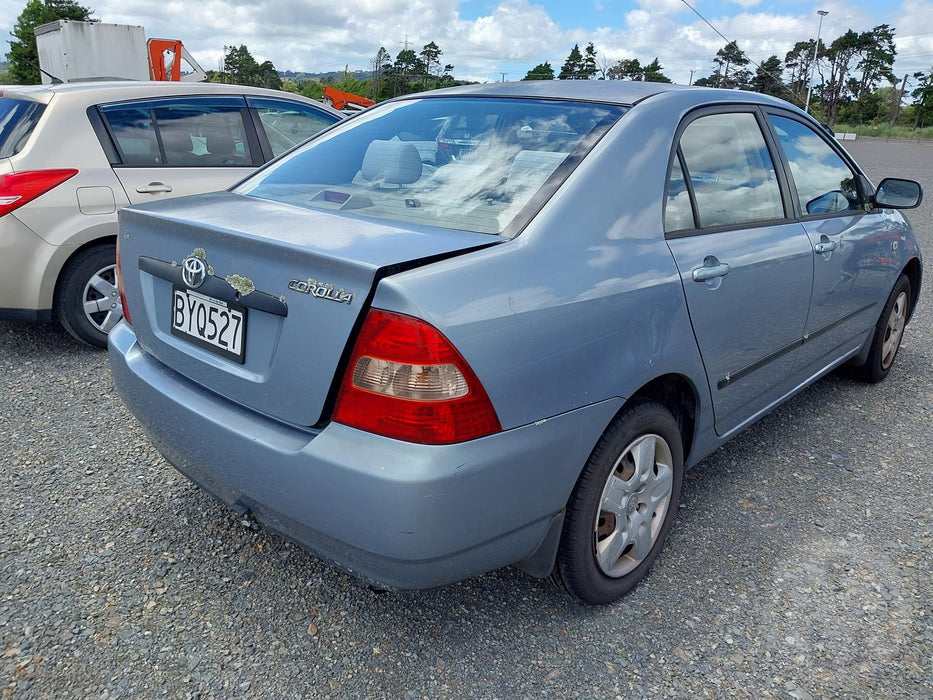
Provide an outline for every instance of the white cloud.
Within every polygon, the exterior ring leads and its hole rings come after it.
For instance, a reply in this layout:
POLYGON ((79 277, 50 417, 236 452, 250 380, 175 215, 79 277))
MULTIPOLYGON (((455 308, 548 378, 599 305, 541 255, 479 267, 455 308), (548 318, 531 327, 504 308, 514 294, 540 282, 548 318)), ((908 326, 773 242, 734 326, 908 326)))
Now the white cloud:
MULTIPOLYGON (((368 70, 377 50, 383 46, 393 57, 406 43, 417 51, 431 40, 443 49, 442 62, 453 64, 456 78, 497 81, 503 71, 509 79, 520 79, 529 68, 547 60, 557 71, 575 42, 582 47, 592 40, 604 65, 622 58, 660 59, 668 76, 685 83, 692 69, 700 69, 695 78, 712 72, 711 58, 726 42, 679 0, 635 0, 612 15, 609 5, 592 15, 592 6, 582 7, 573 24, 559 25, 544 7, 554 0, 499 0, 482 16, 468 19, 460 15, 460 0, 175 0, 88 0, 102 21, 145 26, 147 37, 179 38, 205 69, 217 69, 225 46, 245 44, 258 60, 271 60, 280 70, 330 71, 344 68, 368 70)), ((727 37, 734 38, 749 56, 760 63, 773 53, 782 59, 795 42, 815 36, 819 19, 813 6, 789 4, 776 11, 756 11, 760 0, 728 0, 718 3, 692 3, 727 37)), ((896 15, 882 14, 866 0, 830 0, 819 5, 830 12, 822 24, 822 39, 831 41, 849 28, 863 32, 884 21, 897 28, 898 73, 928 70, 933 62, 933 0, 903 0, 896 15)), ((0 22, 11 29, 26 0, 0 0, 0 22)))

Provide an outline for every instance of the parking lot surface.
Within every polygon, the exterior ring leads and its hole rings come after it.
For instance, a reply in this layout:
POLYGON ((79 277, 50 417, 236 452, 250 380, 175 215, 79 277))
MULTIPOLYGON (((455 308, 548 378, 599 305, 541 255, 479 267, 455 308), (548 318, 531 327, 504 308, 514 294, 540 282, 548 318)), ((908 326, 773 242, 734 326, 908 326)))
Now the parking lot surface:
MULTIPOLYGON (((619 604, 597 609, 574 604, 544 583, 509 568, 439 590, 377 594, 274 534, 241 521, 165 464, 113 391, 106 354, 79 345, 57 327, 0 322, 0 697, 370 697, 374 698, 677 697, 819 698, 824 697, 930 698, 933 689, 933 306, 930 275, 890 377, 871 387, 832 374, 763 419, 686 474, 680 511, 665 549, 647 579, 619 604)), ((933 144, 857 140, 845 144, 877 183, 885 174, 919 179, 928 195, 921 208, 908 213, 929 261, 933 249, 933 144)))

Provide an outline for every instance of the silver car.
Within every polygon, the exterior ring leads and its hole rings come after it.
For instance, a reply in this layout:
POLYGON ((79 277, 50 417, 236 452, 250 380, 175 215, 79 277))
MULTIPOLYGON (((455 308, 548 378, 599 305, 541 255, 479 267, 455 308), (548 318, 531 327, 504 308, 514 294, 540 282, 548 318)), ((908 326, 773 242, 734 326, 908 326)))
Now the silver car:
POLYGON ((106 334, 122 317, 113 269, 118 208, 177 196, 225 189, 252 172, 255 168, 341 119, 339 112, 304 97, 278 91, 219 84, 155 82, 149 83, 114 82, 1 88, 0 97, 0 318, 58 320, 75 338, 100 347, 106 346, 106 334))
POLYGON ((241 515, 247 513, 372 583, 405 589, 440 585, 510 564, 552 581, 587 603, 609 603, 633 588, 654 562, 677 511, 683 471, 798 391, 839 366, 868 382, 881 381, 891 369, 920 290, 923 262, 910 225, 899 210, 920 203, 920 185, 901 178, 872 183, 822 126, 786 102, 752 93, 615 81, 540 81, 455 88, 392 100, 333 127, 226 192, 124 209, 118 249, 127 315, 110 335, 110 358, 117 389, 158 448, 179 470, 241 515), (450 127, 469 126, 453 149, 450 127), (422 146, 436 132, 437 149, 422 146))

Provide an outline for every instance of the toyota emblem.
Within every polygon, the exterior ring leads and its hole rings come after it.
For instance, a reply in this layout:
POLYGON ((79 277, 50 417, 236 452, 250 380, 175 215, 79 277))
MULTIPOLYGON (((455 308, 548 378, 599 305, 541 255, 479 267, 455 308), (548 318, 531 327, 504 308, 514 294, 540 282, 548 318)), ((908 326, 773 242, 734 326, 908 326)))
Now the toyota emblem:
POLYGON ((207 267, 204 261, 200 258, 191 256, 185 259, 182 265, 182 279, 188 287, 196 289, 204 283, 207 275, 207 267))

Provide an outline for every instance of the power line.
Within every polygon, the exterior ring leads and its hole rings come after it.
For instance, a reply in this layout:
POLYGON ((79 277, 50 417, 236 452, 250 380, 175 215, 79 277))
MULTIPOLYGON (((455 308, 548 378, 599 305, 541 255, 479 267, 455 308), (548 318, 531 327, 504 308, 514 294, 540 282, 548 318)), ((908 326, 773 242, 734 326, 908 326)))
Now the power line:
MULTIPOLYGON (((800 96, 779 78, 772 73, 764 70, 759 63, 751 59, 742 50, 742 53, 761 73, 770 77, 782 88, 791 94, 796 100, 800 101, 800 96)), ((718 35, 729 44, 733 42, 738 49, 738 42, 730 40, 714 26, 698 11, 686 0, 680 0, 718 35)))

